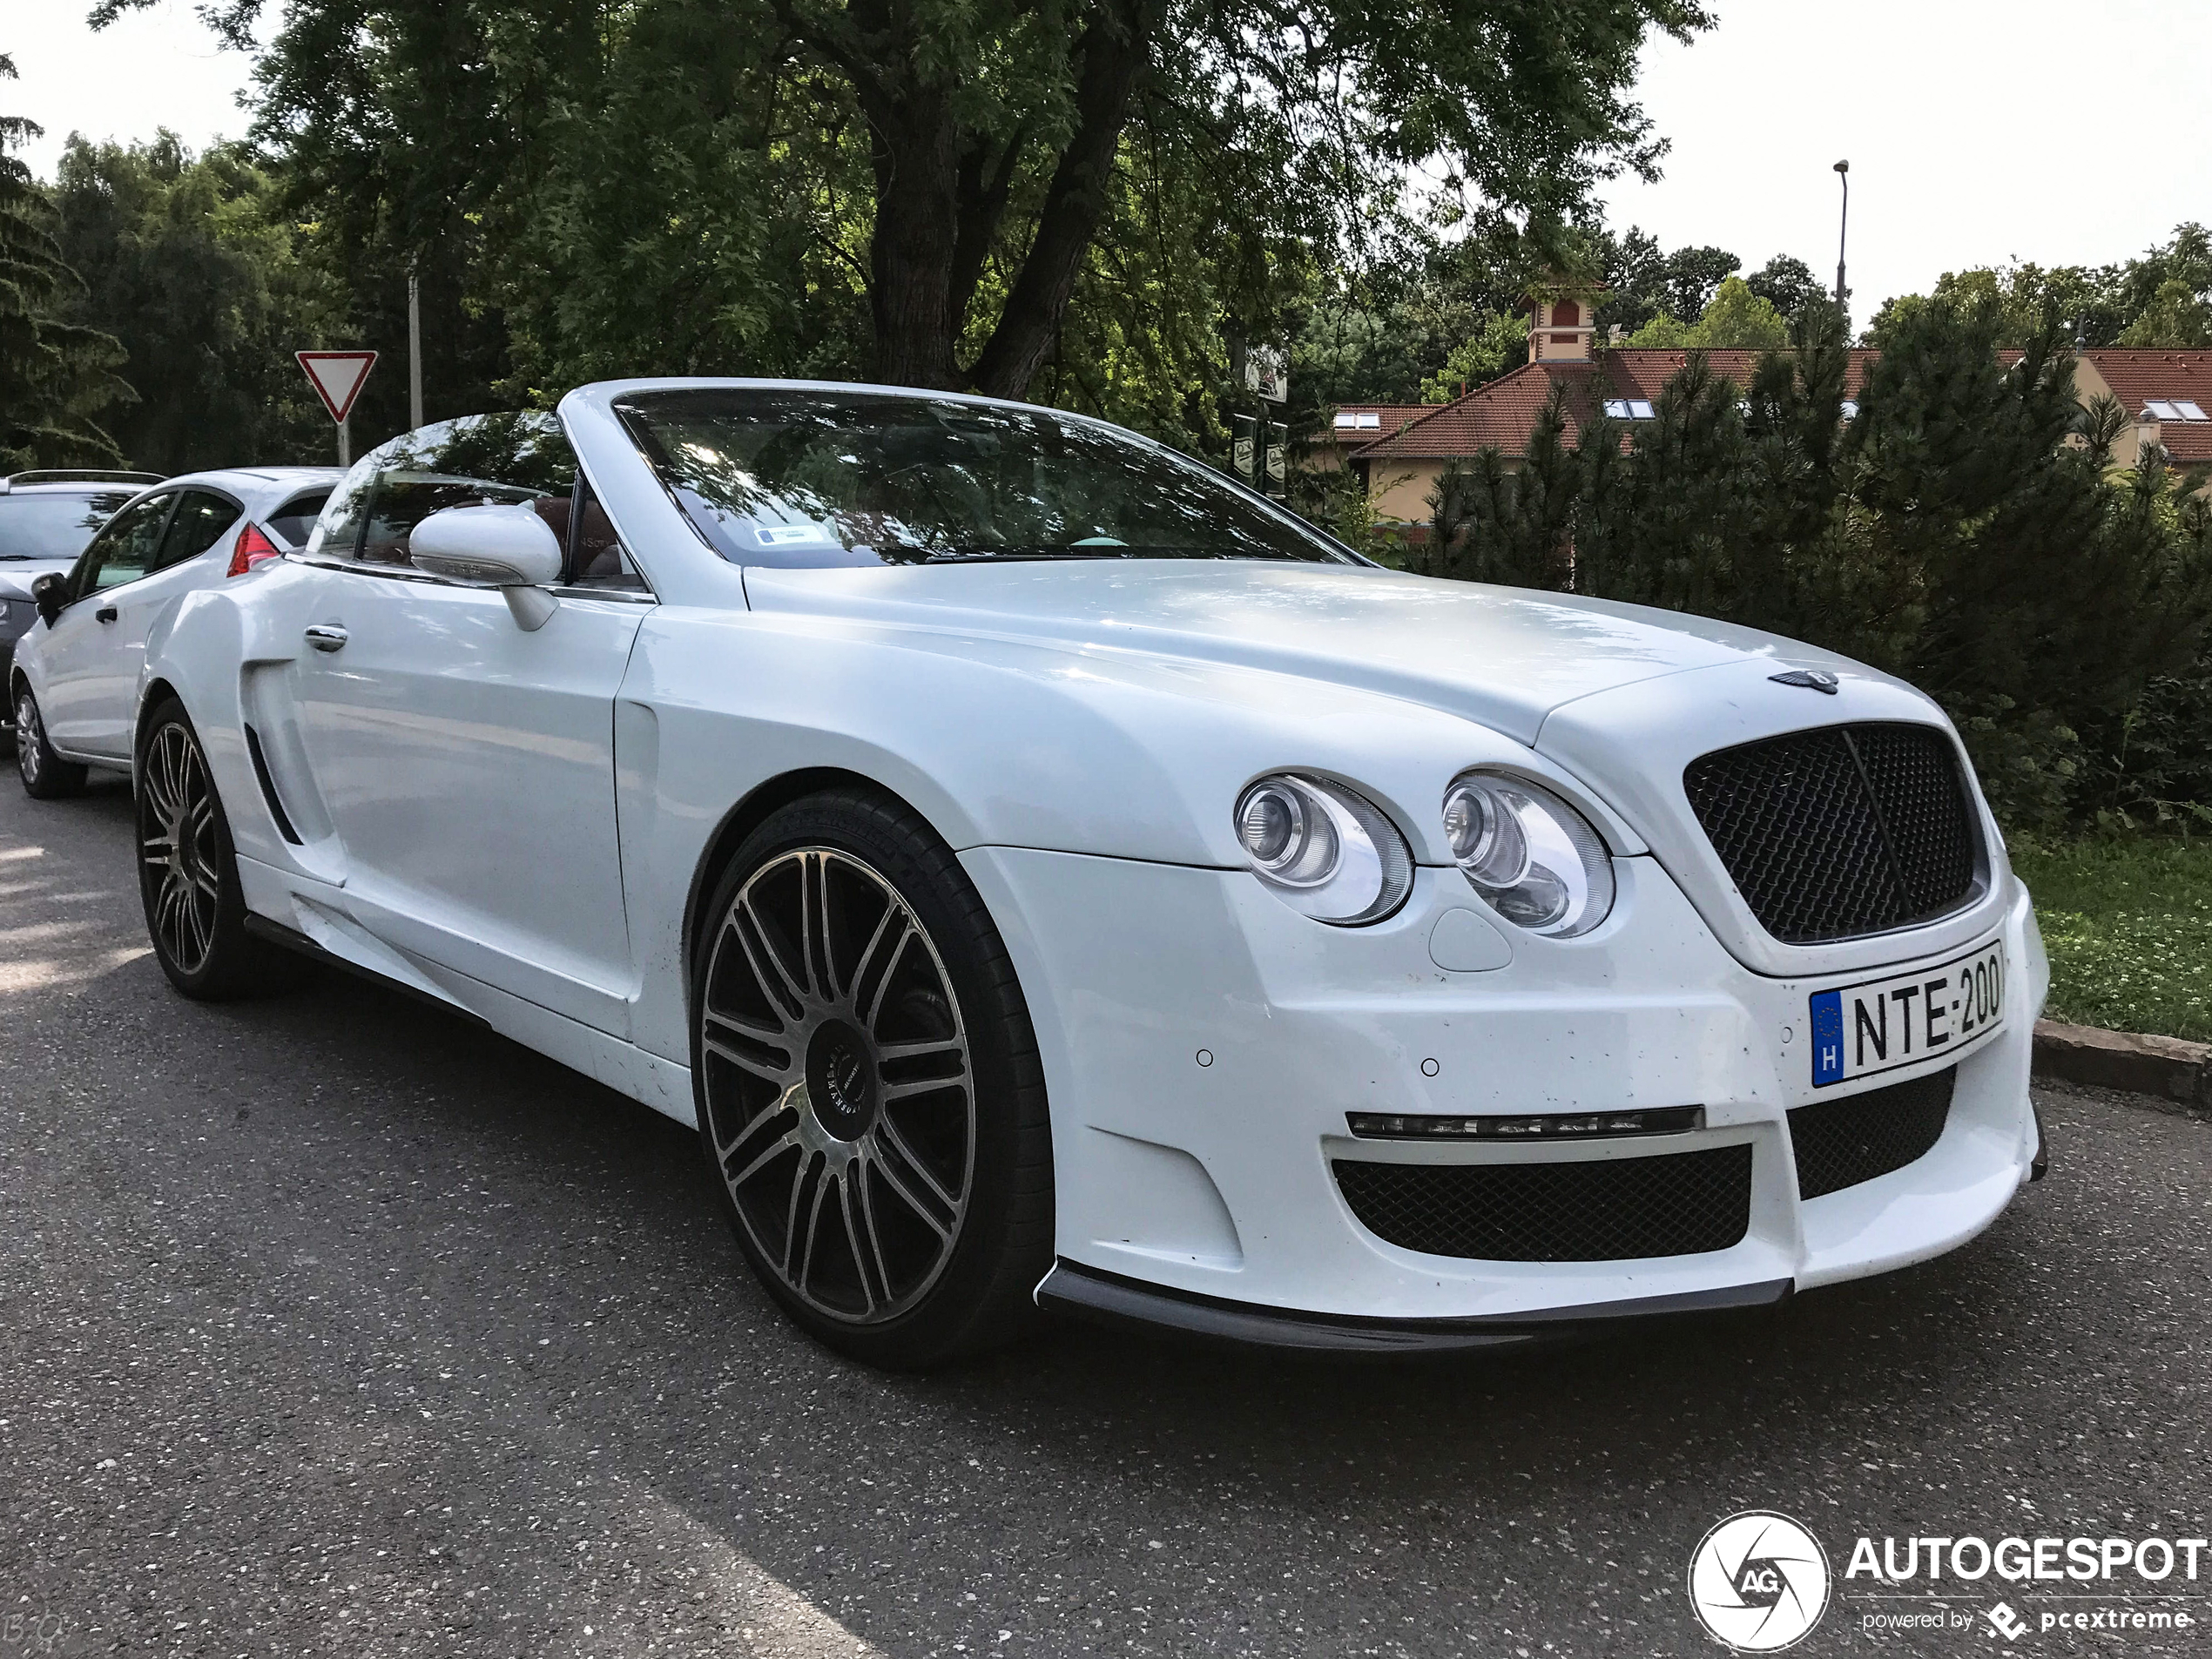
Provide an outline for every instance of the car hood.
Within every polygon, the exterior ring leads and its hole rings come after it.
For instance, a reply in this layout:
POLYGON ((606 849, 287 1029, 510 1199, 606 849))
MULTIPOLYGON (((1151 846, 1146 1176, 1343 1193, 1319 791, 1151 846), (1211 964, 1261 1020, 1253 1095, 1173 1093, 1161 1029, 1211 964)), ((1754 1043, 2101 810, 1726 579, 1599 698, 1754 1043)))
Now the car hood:
POLYGON ((0 561, 0 598, 27 600, 31 597, 31 584, 44 575, 57 571, 65 572, 74 565, 74 560, 57 561, 37 559, 25 561, 0 561))
POLYGON ((1751 660, 1784 666, 1854 666, 1831 654, 1756 631, 1639 606, 1358 568, 1237 561, 1099 561, 821 570, 746 569, 746 597, 756 610, 820 615, 968 637, 993 636, 1080 651, 1139 653, 1277 671, 1406 699, 1465 718, 1533 746, 1548 714, 1566 703, 1638 682, 1751 660))

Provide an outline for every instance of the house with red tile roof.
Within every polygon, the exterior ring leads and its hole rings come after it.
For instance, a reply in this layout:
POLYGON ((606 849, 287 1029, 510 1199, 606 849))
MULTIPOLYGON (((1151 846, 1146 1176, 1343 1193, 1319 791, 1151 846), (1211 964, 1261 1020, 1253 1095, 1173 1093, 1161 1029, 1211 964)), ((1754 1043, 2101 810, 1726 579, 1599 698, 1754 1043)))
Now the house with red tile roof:
POLYGON ((1343 464, 1351 454, 1370 444, 1395 435, 1406 426, 1433 412, 1440 406, 1347 402, 1335 406, 1330 426, 1320 433, 1308 451, 1308 464, 1335 468, 1343 464))
MULTIPOLYGON (((1625 424, 1631 442, 1636 421, 1650 419, 1662 388, 1687 364, 1689 354, 1680 349, 1615 347, 1591 353, 1588 304, 1568 297, 1538 300, 1531 328, 1532 361, 1446 404, 1390 411, 1395 428, 1381 423, 1368 442, 1340 449, 1344 461, 1365 478, 1378 523, 1426 523, 1433 513, 1428 498, 1446 465, 1490 447, 1514 457, 1523 452, 1539 415, 1556 391, 1563 391, 1570 446, 1602 415, 1625 424)), ((1713 349, 1703 354, 1714 373, 1747 388, 1763 353, 1751 350, 1713 349)), ((1847 368, 1844 396, 1856 398, 1875 352, 1854 348, 1847 368)))
MULTIPOLYGON (((1538 300, 1531 332, 1533 361, 1452 401, 1436 406, 1343 405, 1330 439, 1313 453, 1315 464, 1351 466, 1366 482, 1379 524, 1426 525, 1433 513, 1429 498, 1445 466, 1494 447, 1510 458, 1523 453, 1539 415, 1556 390, 1563 391, 1570 446, 1602 413, 1624 424, 1631 443, 1636 421, 1649 419, 1662 388, 1687 364, 1689 354, 1680 349, 1615 347, 1591 352, 1587 303, 1572 298, 1538 300)), ((2103 395, 2117 399, 2131 420, 2114 447, 2114 465, 2132 468, 2145 447, 2160 444, 2182 467, 2212 462, 2212 351, 2094 348, 2080 352, 2076 363, 2076 393, 2085 404, 2103 395)), ((1713 373, 1747 388, 1763 353, 1716 348, 1704 354, 1713 373)), ((1855 347, 1847 364, 1844 397, 1856 401, 1878 352, 1855 347)))
POLYGON ((2076 363, 2076 392, 2085 403, 2101 395, 2114 397, 2131 418, 2114 448, 2114 465, 2133 467, 2144 447, 2161 445, 2175 462, 2185 467, 2212 462, 2212 351, 2104 348, 2081 351, 2076 363))

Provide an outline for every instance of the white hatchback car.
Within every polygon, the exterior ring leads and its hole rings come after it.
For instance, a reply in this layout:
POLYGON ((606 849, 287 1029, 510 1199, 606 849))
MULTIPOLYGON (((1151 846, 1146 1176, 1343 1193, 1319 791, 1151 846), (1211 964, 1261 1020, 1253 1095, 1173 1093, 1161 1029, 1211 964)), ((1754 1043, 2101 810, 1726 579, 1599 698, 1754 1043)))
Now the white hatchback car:
POLYGON ((782 1306, 821 1338, 877 1363, 922 1366, 1003 1337, 1035 1304, 1292 1347, 1374 1350, 1494 1345, 1625 1317, 1752 1305, 1941 1254, 1995 1219, 2042 1157, 2028 1093, 2030 1032, 2048 977, 2031 908, 1945 715, 1911 687, 1828 653, 1746 630, 1630 606, 1406 577, 1375 567, 1217 473, 1126 431, 1044 408, 894 388, 685 380, 593 385, 548 415, 476 416, 395 439, 347 474, 303 551, 188 596, 149 643, 133 719, 142 889, 161 966, 191 995, 233 995, 269 972, 274 946, 334 957, 457 1009, 698 1129, 741 1249, 782 1306))
POLYGON ((224 581, 303 543, 341 471, 328 467, 275 467, 214 470, 179 475, 138 494, 113 513, 65 571, 44 572, 29 588, 39 617, 17 645, 7 690, 17 731, 19 776, 33 797, 55 799, 82 788, 87 764, 128 766, 137 694, 149 637, 183 595, 224 581))

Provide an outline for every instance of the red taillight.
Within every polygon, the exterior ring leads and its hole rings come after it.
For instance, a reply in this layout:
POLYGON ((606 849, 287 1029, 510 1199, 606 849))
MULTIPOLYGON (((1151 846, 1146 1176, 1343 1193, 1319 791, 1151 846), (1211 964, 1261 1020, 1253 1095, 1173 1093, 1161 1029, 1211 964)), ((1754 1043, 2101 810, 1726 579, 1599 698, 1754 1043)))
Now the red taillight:
POLYGON ((262 561, 283 556, 283 550, 275 544, 255 525, 249 522, 239 536, 226 575, 232 577, 242 576, 262 561))

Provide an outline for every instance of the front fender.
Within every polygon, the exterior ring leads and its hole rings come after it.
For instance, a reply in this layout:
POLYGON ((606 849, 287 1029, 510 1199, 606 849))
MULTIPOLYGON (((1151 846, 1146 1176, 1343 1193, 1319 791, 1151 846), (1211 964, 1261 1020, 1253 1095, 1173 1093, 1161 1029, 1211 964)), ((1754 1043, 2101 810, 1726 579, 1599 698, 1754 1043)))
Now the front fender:
POLYGON ((1472 765, 1505 765, 1544 777, 1586 807, 1624 854, 1642 847, 1606 806, 1553 762, 1466 718, 1402 699, 1271 670, 849 619, 663 606, 641 628, 615 715, 624 881, 644 989, 634 1031, 637 1041, 669 1059, 685 1059, 680 924, 707 849, 734 805, 788 774, 828 768, 870 779, 913 806, 956 851, 1002 846, 1194 867, 1244 868, 1232 820, 1235 800, 1253 777, 1288 768, 1334 775, 1359 788, 1399 823, 1420 863, 1449 863, 1441 836, 1440 804, 1452 777, 1472 765))

